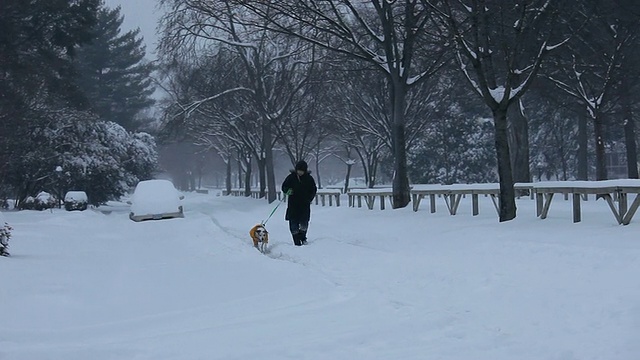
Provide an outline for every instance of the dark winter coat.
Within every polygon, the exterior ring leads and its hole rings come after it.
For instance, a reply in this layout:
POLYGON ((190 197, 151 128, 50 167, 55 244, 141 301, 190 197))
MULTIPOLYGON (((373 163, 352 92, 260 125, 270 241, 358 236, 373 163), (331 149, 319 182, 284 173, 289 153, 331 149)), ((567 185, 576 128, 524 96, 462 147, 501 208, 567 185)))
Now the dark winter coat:
POLYGON ((288 198, 288 204, 285 219, 308 222, 310 219, 310 205, 316 194, 317 188, 314 178, 306 171, 302 176, 298 176, 295 170, 291 170, 291 172, 285 179, 282 185, 282 190, 285 194, 290 189, 292 189, 292 193, 288 198))

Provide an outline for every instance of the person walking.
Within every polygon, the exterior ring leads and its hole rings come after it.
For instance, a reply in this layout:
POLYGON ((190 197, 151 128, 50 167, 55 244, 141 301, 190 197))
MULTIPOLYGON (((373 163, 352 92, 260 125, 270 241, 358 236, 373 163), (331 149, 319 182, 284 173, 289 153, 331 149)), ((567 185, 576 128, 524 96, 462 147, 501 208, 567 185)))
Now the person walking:
POLYGON ((289 227, 293 238, 294 245, 299 246, 308 244, 306 236, 310 219, 311 207, 311 203, 315 196, 317 191, 317 187, 314 179, 309 172, 307 163, 303 160, 296 162, 295 167, 283 182, 281 188, 283 192, 288 195, 287 208, 285 218, 289 223, 289 227))

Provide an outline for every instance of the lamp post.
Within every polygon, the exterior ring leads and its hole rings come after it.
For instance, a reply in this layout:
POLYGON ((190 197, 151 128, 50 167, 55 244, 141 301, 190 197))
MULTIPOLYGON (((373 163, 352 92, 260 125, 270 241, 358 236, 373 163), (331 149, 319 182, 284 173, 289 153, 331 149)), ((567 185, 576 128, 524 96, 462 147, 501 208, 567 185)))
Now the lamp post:
POLYGON ((538 161, 536 165, 536 167, 538 174, 538 181, 542 181, 542 176, 545 164, 541 161, 538 161))
POLYGON ((62 174, 63 170, 61 166, 56 166, 55 170, 56 174, 57 181, 57 185, 58 191, 57 189, 58 194, 57 198, 58 208, 61 208, 62 192, 62 174))

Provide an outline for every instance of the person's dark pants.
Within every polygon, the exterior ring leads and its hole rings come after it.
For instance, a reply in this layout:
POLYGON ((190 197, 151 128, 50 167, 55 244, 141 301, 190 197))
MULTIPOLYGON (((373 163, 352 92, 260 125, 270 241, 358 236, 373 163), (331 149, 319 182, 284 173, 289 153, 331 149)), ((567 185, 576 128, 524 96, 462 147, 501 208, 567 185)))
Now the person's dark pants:
POLYGON ((294 245, 299 246, 304 244, 302 243, 307 241, 306 235, 308 227, 308 221, 289 220, 289 225, 290 231, 293 237, 294 245))

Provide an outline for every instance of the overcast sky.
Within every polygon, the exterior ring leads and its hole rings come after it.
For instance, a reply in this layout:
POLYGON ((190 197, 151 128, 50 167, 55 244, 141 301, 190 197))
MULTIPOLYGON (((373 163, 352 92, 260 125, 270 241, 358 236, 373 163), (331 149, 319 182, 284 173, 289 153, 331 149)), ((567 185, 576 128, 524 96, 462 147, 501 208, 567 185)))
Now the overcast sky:
MULTIPOLYGON (((105 0, 106 7, 112 8, 121 7, 121 13, 124 17, 124 19, 121 31, 124 32, 138 28, 140 28, 140 33, 143 37, 146 45, 146 59, 150 61, 156 60, 155 48, 157 44, 158 38, 156 31, 157 24, 161 16, 160 12, 157 8, 157 0, 105 0)), ((152 97, 159 99, 165 95, 160 87, 156 87, 156 91, 152 97)))
POLYGON ((107 7, 114 8, 121 5, 121 14, 124 15, 123 31, 131 30, 136 28, 140 28, 141 34, 144 38, 147 49, 147 57, 150 61, 155 59, 155 49, 158 39, 156 32, 157 23, 160 17, 160 14, 157 8, 157 0, 104 0, 107 7))

